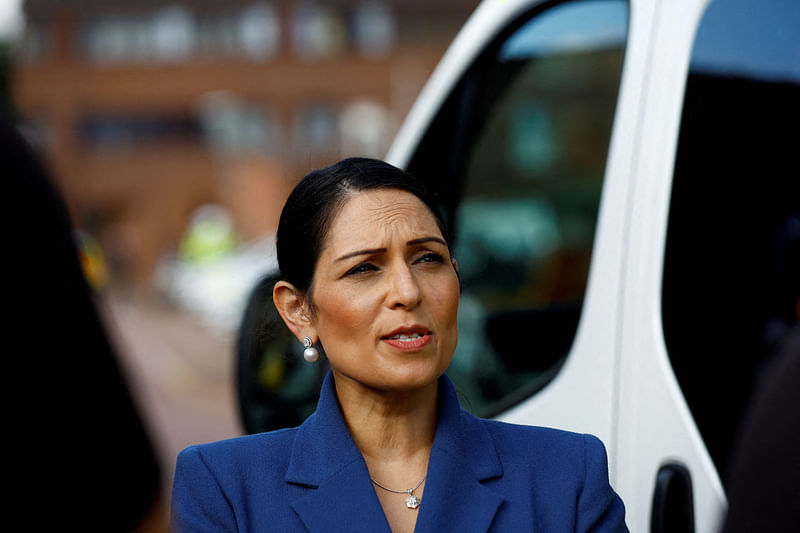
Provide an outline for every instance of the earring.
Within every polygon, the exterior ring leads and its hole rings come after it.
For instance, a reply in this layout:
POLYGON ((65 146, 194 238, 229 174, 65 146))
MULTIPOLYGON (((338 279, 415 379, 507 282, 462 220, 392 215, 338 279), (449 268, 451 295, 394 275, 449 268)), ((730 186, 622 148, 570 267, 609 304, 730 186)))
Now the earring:
POLYGON ((313 342, 310 337, 306 336, 303 342, 305 348, 303 356, 306 361, 310 363, 317 361, 319 354, 318 350, 313 347, 313 342))

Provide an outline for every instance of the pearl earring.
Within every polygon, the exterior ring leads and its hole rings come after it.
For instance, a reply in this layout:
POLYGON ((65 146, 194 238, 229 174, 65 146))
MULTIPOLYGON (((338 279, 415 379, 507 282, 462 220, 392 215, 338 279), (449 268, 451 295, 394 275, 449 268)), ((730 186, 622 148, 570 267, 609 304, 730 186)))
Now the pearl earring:
POLYGON ((310 363, 317 361, 319 354, 318 350, 313 347, 313 342, 310 337, 306 336, 303 342, 305 348, 303 356, 306 361, 310 363))

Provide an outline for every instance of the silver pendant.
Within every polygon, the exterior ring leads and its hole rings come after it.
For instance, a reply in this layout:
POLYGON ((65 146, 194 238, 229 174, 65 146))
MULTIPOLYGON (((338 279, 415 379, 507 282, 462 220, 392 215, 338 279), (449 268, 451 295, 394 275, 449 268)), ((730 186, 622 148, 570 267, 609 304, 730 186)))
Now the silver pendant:
POLYGON ((407 508, 411 509, 415 509, 419 507, 420 503, 420 501, 417 497, 412 494, 409 494, 405 501, 407 508))

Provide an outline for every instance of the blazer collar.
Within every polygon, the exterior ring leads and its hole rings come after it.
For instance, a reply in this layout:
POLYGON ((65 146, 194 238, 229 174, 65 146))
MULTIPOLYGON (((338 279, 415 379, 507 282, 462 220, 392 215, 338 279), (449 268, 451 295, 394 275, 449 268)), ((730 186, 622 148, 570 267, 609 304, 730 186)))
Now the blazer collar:
MULTIPOLYGON (((316 412, 298 428, 286 477, 287 483, 312 488, 293 501, 292 506, 309 531, 390 531, 370 478, 366 465, 346 426, 336 398, 333 375, 329 372, 323 383, 316 412)), ((417 532, 487 530, 503 500, 502 496, 480 482, 502 476, 503 470, 491 437, 482 422, 461 410, 453 384, 444 374, 439 381, 440 415, 430 458, 427 478, 416 527, 417 532)))
POLYGON ((503 499, 502 495, 481 482, 503 476, 503 469, 493 441, 482 421, 461 410, 455 389, 449 377, 443 375, 439 382, 440 415, 429 462, 428 475, 415 531, 419 533, 439 533, 443 531, 487 531, 503 499))

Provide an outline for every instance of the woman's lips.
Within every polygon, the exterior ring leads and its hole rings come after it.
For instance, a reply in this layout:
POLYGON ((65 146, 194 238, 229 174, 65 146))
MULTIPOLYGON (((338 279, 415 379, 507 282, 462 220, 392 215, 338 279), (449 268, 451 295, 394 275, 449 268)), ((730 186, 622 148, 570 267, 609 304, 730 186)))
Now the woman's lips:
POLYGON ((432 335, 428 334, 423 335, 405 339, 397 338, 385 338, 381 341, 403 351, 415 351, 421 349, 432 341, 432 335))
POLYGON ((399 328, 388 335, 381 338, 381 341, 393 347, 402 351, 415 351, 422 348, 431 342, 432 338, 431 332, 426 328, 419 326, 399 328))

